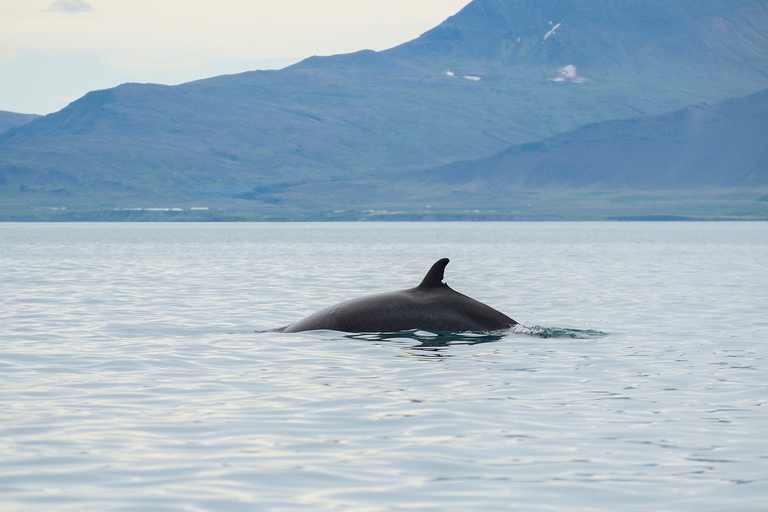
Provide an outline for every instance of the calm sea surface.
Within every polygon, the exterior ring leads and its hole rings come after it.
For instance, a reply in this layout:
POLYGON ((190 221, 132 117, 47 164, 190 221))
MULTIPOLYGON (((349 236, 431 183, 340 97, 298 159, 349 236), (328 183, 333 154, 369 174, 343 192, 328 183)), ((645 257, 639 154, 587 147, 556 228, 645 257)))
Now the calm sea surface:
POLYGON ((766 511, 768 500, 768 223, 406 223, 402 224, 0 224, 0 511, 348 511, 766 511), (450 257, 445 280, 455 289, 507 313, 525 327, 499 337, 438 338, 422 331, 392 336, 258 332, 283 326, 333 303, 371 293, 414 287, 436 259, 450 257))

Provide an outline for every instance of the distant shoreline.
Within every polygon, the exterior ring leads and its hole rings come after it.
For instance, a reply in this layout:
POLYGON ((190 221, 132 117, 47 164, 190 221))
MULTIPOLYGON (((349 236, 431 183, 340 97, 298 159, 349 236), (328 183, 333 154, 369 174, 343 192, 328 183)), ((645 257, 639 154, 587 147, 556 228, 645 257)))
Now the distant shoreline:
POLYGON ((381 222, 392 223, 431 222, 435 223, 450 222, 508 222, 512 223, 529 222, 725 222, 730 221, 745 222, 768 221, 768 215, 736 216, 695 216, 660 214, 610 216, 601 217, 582 214, 579 218, 569 218, 557 215, 523 215, 496 213, 476 214, 405 212, 382 214, 357 214, 351 213, 344 216, 327 212, 321 212, 307 216, 293 215, 281 216, 242 212, 212 212, 208 215, 196 215, 189 212, 133 212, 129 215, 111 213, 107 211, 71 211, 63 214, 40 213, 36 214, 7 214, 0 217, 0 223, 102 223, 106 222, 127 223, 282 223, 290 222, 299 223, 315 222, 332 223, 366 223, 381 222))

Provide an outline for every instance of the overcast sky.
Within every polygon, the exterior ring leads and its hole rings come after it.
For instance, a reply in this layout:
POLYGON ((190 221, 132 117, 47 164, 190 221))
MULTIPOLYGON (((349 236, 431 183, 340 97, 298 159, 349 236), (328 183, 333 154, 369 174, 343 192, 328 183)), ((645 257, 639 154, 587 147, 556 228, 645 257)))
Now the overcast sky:
POLYGON ((126 82, 146 82, 174 84, 217 75, 251 70, 280 68, 312 55, 326 55, 367 49, 382 50, 414 38, 459 11, 470 0, 0 0, 0 110, 44 114, 56 111, 91 90, 107 88, 126 82))

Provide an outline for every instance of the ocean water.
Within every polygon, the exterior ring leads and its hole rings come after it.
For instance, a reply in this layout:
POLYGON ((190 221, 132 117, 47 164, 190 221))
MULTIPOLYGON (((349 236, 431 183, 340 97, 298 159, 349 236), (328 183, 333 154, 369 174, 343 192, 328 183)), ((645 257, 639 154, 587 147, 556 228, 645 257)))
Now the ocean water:
POLYGON ((768 504, 768 223, 408 223, 404 224, 0 224, 0 511, 391 511, 765 511, 768 504), (450 257, 445 280, 455 289, 507 313, 523 326, 502 336, 437 336, 424 332, 378 335, 258 332, 284 326, 326 306, 366 294, 415 286, 437 258, 450 257))

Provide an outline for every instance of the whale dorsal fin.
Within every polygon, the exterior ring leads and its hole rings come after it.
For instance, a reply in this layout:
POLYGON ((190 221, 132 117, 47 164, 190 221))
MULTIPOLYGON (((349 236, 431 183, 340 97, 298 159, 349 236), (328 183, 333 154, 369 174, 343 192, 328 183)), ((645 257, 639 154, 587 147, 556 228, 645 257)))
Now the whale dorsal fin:
POLYGON ((426 289, 441 286, 445 286, 443 282, 445 268, 450 260, 447 258, 443 258, 435 263, 428 272, 417 288, 422 289, 426 289))

